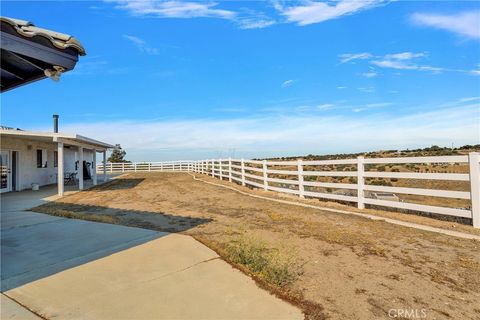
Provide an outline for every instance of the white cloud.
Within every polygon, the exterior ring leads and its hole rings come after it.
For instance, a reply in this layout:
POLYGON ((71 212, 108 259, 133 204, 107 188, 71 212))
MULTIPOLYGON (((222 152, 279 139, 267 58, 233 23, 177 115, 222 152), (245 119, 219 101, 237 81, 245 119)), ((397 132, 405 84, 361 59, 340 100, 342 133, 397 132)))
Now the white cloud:
POLYGON ((477 67, 477 69, 466 71, 472 75, 480 76, 480 64, 478 64, 477 67))
POLYGON ((265 28, 272 25, 276 23, 274 20, 267 19, 263 19, 259 20, 251 18, 246 18, 242 19, 238 19, 238 21, 237 22, 241 29, 260 29, 265 28))
POLYGON ((469 102, 473 101, 480 100, 480 97, 476 96, 478 97, 465 97, 458 100, 458 102, 462 103, 465 102, 469 102))
POLYGON ((476 39, 480 39, 480 11, 476 10, 477 11, 469 11, 456 14, 452 14, 420 13, 416 13, 411 16, 411 19, 413 23, 420 25, 449 31, 465 37, 476 39))
MULTIPOLYGON (((429 71, 435 73, 439 73, 443 71, 467 72, 464 70, 455 70, 419 64, 415 62, 415 59, 424 58, 428 57, 426 53, 401 52, 397 53, 382 55, 374 55, 369 53, 345 54, 339 55, 340 63, 354 63, 355 60, 367 60, 369 64, 379 67, 403 70, 408 70, 429 71)), ((361 74, 366 77, 374 77, 378 75, 375 71, 371 71, 361 74)), ((467 71, 471 73, 473 71, 467 71)))
POLYGON ((380 0, 366 0, 358 1, 342 0, 331 4, 324 2, 306 1, 304 4, 296 6, 289 6, 285 7, 278 3, 274 6, 279 13, 285 16, 289 22, 296 23, 301 26, 317 23, 337 18, 346 15, 354 14, 354 13, 374 7, 385 2, 380 0))
MULTIPOLYGON (((278 19, 273 18, 262 12, 243 7, 235 11, 218 8, 220 3, 208 1, 187 1, 171 0, 167 1, 147 0, 103 0, 108 3, 114 3, 116 8, 126 11, 135 16, 146 16, 162 18, 219 18, 233 21, 242 29, 256 29, 265 28, 278 23, 278 19)), ((273 5, 277 11, 287 22, 291 22, 301 26, 337 18, 342 16, 356 13, 376 6, 388 2, 387 0, 341 0, 332 4, 325 1, 304 1, 299 5, 291 5, 285 6, 277 2, 273 5)))
POLYGON ((296 81, 297 80, 295 80, 289 79, 291 80, 287 80, 282 83, 281 86, 283 88, 289 87, 293 85, 296 81))
POLYGON ((457 145, 479 143, 479 127, 478 118, 480 104, 473 104, 437 109, 430 111, 419 111, 420 107, 405 115, 380 113, 364 115, 360 112, 333 116, 290 114, 292 115, 266 115, 254 117, 218 120, 210 119, 185 120, 123 121, 87 122, 61 125, 65 132, 75 132, 111 143, 120 143, 126 150, 128 159, 138 161, 218 157, 219 150, 237 149, 236 156, 245 158, 252 157, 280 156, 317 153, 354 152, 390 148, 410 148, 433 145, 449 145, 453 142, 457 145))
POLYGON ((414 58, 425 57, 426 57, 426 54, 424 53, 417 53, 407 52, 403 52, 401 53, 389 54, 385 55, 385 59, 392 60, 410 60, 414 58))
POLYGON ((148 46, 146 42, 142 39, 135 36, 129 35, 123 35, 124 38, 128 40, 136 46, 138 50, 144 53, 152 55, 156 55, 160 53, 159 52, 157 48, 155 48, 148 46))
POLYGON ((325 103, 327 104, 322 104, 317 106, 317 109, 319 110, 326 111, 324 110, 329 110, 335 107, 335 105, 330 103, 325 103))
POLYGON ((345 86, 338 86, 336 87, 338 90, 342 90, 348 88, 345 86))
POLYGON ((445 70, 444 68, 434 67, 426 65, 419 65, 408 61, 398 60, 390 60, 386 59, 384 60, 375 60, 371 61, 371 63, 379 67, 386 68, 390 68, 404 70, 410 70, 429 71, 437 73, 445 70))
POLYGON ((378 73, 374 71, 370 71, 368 72, 362 73, 361 75, 368 78, 372 78, 377 76, 378 74, 378 73))
POLYGON ((364 52, 365 53, 349 54, 343 54, 339 55, 341 63, 352 62, 350 61, 357 60, 364 60, 372 58, 372 56, 370 53, 364 52))
POLYGON ((212 2, 199 2, 177 1, 166 1, 144 0, 115 0, 106 2, 117 2, 117 8, 125 10, 134 15, 140 16, 143 15, 152 16, 162 18, 190 18, 207 17, 214 18, 231 19, 235 18, 235 12, 226 10, 214 8, 219 4, 212 2))

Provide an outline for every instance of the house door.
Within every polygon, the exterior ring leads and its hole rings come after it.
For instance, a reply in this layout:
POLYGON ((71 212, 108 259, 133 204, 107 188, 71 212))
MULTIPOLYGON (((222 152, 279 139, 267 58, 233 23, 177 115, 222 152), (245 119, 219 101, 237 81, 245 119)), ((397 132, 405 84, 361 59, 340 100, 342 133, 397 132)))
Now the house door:
POLYGON ((11 168, 10 153, 9 151, 1 150, 0 153, 0 192, 6 192, 11 191, 11 168))

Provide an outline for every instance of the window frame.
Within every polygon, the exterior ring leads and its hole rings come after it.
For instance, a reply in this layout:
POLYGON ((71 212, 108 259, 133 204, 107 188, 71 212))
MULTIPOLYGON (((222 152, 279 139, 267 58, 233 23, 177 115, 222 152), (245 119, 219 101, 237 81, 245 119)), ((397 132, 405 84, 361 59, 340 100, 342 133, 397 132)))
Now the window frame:
POLYGON ((36 149, 36 162, 37 168, 47 168, 48 158, 47 150, 43 149, 36 149))

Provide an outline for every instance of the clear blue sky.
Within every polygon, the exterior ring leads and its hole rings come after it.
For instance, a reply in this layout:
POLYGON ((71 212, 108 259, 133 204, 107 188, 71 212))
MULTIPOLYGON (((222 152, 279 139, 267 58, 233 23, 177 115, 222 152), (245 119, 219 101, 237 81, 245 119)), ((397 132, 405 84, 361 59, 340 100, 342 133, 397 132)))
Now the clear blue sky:
POLYGON ((398 1, 340 1, 336 2, 288 1, 225 2, 147 1, 124 1, 32 2, 18 1, 2 2, 2 15, 31 21, 37 26, 74 35, 86 48, 87 56, 81 58, 75 70, 64 75, 57 84, 47 79, 1 94, 1 124, 31 130, 51 130, 51 114, 60 113, 60 130, 122 144, 131 160, 195 159, 219 157, 255 157, 364 151, 382 149, 422 147, 437 144, 445 146, 480 143, 480 3, 474 1, 456 2, 398 1))

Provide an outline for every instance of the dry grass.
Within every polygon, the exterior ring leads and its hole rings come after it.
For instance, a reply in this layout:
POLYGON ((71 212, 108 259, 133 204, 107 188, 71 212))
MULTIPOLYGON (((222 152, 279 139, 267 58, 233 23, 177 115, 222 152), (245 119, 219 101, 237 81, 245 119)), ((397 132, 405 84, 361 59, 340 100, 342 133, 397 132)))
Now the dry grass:
POLYGON ((58 208, 53 206, 49 207, 50 206, 43 206, 39 207, 32 208, 32 211, 36 211, 45 213, 54 216, 66 218, 83 220, 103 223, 116 224, 121 224, 121 221, 117 218, 109 215, 89 213, 79 212, 75 212, 70 210, 66 210, 62 208, 58 208))
POLYGON ((241 264, 247 268, 252 272, 270 284, 279 287, 287 286, 297 279, 302 273, 302 266, 297 260, 293 251, 286 249, 280 250, 276 248, 269 247, 266 241, 254 237, 250 237, 246 235, 242 235, 233 239, 232 241, 226 244, 227 260, 237 264, 241 264))

